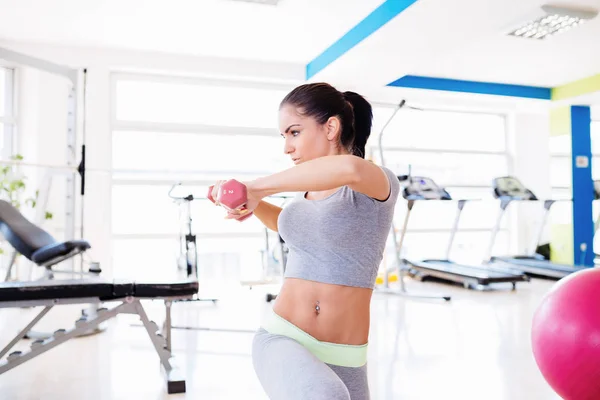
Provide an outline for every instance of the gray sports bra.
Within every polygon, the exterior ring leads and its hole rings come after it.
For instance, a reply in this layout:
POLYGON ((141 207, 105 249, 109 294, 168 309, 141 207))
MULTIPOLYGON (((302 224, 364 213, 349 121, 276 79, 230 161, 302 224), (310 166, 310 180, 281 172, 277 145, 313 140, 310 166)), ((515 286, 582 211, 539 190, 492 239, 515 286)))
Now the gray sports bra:
POLYGON ((305 193, 301 193, 279 214, 278 229, 289 250, 285 276, 326 283, 373 289, 393 218, 395 206, 400 190, 400 184, 395 174, 389 169, 382 167, 390 182, 391 192, 385 201, 376 200, 345 186, 326 198, 318 200, 306 200, 305 193))

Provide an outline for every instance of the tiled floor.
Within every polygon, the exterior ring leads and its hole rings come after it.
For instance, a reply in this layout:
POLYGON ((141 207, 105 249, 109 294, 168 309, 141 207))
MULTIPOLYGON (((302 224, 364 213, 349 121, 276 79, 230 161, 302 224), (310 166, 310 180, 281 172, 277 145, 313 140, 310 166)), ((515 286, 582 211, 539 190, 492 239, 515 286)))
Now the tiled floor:
MULTIPOLYGON (((436 284, 428 284, 409 281, 408 289, 422 291, 445 291, 455 296, 450 303, 410 300, 392 295, 376 294, 372 304, 372 326, 369 352, 369 375, 372 399, 388 399, 535 400, 558 399, 541 377, 532 358, 529 338, 531 317, 536 306, 553 282, 537 281, 521 285, 517 291, 477 292, 436 284)), ((72 340, 0 376, 0 399, 38 400, 79 399, 91 400, 118 399, 267 399, 254 375, 250 355, 252 333, 202 330, 174 329, 173 348, 187 380, 187 394, 167 396, 157 358, 144 331, 133 316, 120 316, 109 325, 108 330, 96 336, 72 340)), ((250 330, 258 328, 262 317, 271 305, 264 301, 264 288, 225 293, 217 306, 210 303, 176 304, 173 325, 250 330)), ((4 346, 34 311, 24 309, 0 310, 0 348, 4 346)), ((49 330, 70 326, 77 317, 80 307, 52 310, 39 327, 49 330)), ((161 321, 161 302, 146 304, 151 318, 161 321)))

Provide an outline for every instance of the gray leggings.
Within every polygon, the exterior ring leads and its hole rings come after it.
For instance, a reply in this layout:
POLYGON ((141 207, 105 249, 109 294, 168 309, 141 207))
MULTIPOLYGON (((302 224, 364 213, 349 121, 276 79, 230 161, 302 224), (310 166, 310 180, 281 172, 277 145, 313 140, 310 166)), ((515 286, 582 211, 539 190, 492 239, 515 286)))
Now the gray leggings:
POLYGON ((271 400, 370 400, 367 375, 367 364, 360 367, 345 367, 327 364, 320 360, 307 349, 294 339, 281 335, 271 334, 261 327, 254 336, 252 354, 254 369, 263 388, 271 400))

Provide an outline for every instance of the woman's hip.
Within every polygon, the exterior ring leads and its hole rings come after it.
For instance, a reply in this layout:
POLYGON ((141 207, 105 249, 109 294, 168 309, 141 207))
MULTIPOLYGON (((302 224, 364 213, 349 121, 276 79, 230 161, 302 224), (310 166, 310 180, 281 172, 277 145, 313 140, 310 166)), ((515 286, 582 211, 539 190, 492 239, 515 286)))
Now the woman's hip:
POLYGON ((266 344, 270 341, 277 340, 278 337, 291 339, 300 344, 318 359, 327 364, 343 367, 349 367, 356 368, 364 366, 367 362, 368 343, 360 345, 333 343, 319 340, 271 310, 264 323, 255 336, 255 349, 257 344, 264 343, 266 344))

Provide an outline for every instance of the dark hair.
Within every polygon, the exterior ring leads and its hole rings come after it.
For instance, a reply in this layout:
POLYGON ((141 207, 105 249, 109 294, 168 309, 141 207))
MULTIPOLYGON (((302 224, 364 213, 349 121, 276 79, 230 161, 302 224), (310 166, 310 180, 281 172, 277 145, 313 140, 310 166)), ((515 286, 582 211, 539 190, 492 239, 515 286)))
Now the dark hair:
POLYGON ((294 89, 281 101, 280 108, 287 104, 297 107, 302 115, 313 117, 320 124, 326 123, 329 118, 337 116, 341 122, 340 144, 354 155, 364 158, 366 143, 371 133, 372 121, 372 108, 369 102, 357 93, 348 91, 342 93, 328 83, 311 83, 299 86, 294 89))

